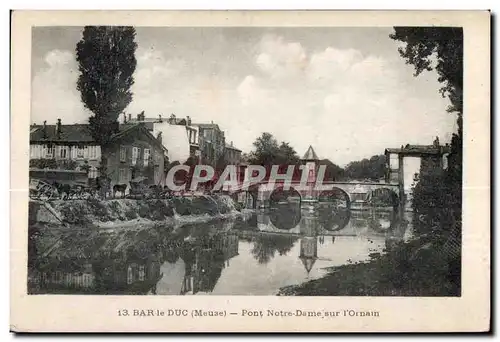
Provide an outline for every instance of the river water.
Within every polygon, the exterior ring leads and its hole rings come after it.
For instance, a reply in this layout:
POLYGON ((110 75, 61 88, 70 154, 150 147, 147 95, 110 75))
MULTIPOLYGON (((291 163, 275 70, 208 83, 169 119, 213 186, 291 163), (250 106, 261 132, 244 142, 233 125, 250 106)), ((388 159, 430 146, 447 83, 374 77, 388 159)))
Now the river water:
POLYGON ((250 214, 243 219, 213 221, 209 223, 186 225, 170 230, 160 226, 153 229, 115 233, 75 233, 55 247, 46 255, 37 257, 35 271, 31 273, 28 283, 29 293, 175 295, 276 295, 281 287, 305 282, 326 275, 328 268, 368 260, 371 253, 382 253, 389 245, 407 238, 411 232, 411 217, 408 212, 403 218, 391 211, 385 210, 352 211, 325 207, 312 212, 287 204, 264 211, 250 214), (75 248, 75 241, 86 241, 81 249, 75 248))

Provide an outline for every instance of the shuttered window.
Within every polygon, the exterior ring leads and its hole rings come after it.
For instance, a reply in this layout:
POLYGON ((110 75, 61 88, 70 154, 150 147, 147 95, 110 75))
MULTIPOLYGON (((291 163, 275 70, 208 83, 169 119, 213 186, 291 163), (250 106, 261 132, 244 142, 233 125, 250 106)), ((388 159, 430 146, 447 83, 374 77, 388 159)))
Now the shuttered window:
POLYGON ((133 147, 132 150, 132 165, 136 165, 137 160, 139 152, 137 147, 133 147))
POLYGON ((126 160, 126 147, 124 146, 120 146, 120 162, 125 162, 126 160))

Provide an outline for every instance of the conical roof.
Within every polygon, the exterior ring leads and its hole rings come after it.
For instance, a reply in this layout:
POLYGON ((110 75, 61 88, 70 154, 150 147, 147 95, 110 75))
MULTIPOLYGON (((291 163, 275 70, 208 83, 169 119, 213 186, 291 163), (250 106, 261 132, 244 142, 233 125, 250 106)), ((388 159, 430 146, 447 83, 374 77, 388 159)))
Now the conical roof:
POLYGON ((303 160, 319 160, 319 159, 316 153, 311 145, 310 145, 308 149, 304 155, 302 159, 303 160))
POLYGON ((303 256, 299 258, 301 259, 301 260, 308 275, 309 275, 310 272, 312 268, 315 263, 317 258, 315 257, 307 257, 303 256))

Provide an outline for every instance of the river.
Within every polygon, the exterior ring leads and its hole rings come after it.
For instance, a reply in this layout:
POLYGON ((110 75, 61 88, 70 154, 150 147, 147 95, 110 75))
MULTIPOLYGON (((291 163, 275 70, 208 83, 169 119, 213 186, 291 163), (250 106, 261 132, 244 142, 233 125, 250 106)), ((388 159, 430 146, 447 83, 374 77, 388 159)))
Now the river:
POLYGON ((359 212, 325 207, 312 212, 288 204, 250 214, 244 219, 213 221, 209 223, 185 225, 174 229, 166 229, 160 225, 153 229, 120 233, 73 232, 71 237, 62 242, 47 256, 37 258, 37 271, 31 272, 28 287, 30 293, 178 295, 276 295, 280 288, 301 283, 321 277, 327 273, 328 268, 368 260, 371 253, 382 253, 389 244, 406 239, 411 233, 411 216, 408 212, 403 219, 392 211, 374 210, 359 212), (74 248, 76 239, 85 242, 85 246, 78 250, 74 248))

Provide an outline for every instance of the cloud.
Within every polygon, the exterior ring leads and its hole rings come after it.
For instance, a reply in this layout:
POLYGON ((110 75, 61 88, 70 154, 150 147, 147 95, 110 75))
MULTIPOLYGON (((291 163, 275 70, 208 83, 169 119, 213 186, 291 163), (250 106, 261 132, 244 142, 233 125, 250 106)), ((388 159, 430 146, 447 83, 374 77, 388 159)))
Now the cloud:
POLYGON ((38 70, 34 76, 32 84, 32 99, 31 122, 39 124, 46 120, 48 124, 55 124, 59 117, 63 123, 88 122, 89 113, 84 107, 80 99, 80 94, 76 88, 76 84, 78 76, 78 71, 77 64, 74 53, 64 50, 55 49, 50 51, 44 56, 45 68, 38 70))
POLYGON ((256 59, 256 65, 266 74, 272 78, 280 79, 296 76, 302 72, 307 64, 306 54, 300 43, 294 42, 285 42, 282 37, 274 35, 265 35, 260 43, 260 52, 256 59))
MULTIPOLYGON (((416 78, 411 77, 412 71, 399 56, 396 45, 387 47, 391 52, 378 55, 372 47, 346 48, 311 40, 307 46, 302 41, 286 39, 278 35, 265 35, 256 44, 243 41, 202 54, 191 48, 177 55, 157 41, 138 39, 137 66, 134 76, 133 101, 125 110, 134 115, 144 110, 147 116, 167 115, 191 116, 194 122, 217 122, 225 132, 227 141, 231 141, 246 153, 251 149, 255 138, 263 132, 270 132, 279 140, 288 141, 301 156, 311 143, 320 157, 327 158, 340 165, 383 152, 384 148, 409 143, 429 144, 437 134, 443 142, 447 140, 456 117, 445 112, 449 101, 439 96, 437 78, 434 73, 425 73, 416 78), (240 61, 230 58, 232 49, 246 52, 240 61)), ((89 114, 84 108, 76 87, 78 72, 73 51, 54 49, 43 56, 44 68, 35 71, 33 85, 32 121, 39 123, 45 120, 54 124, 59 117, 65 122, 87 122, 89 114)))
POLYGON ((408 83, 401 75, 403 60, 398 65, 376 54, 367 54, 355 49, 344 49, 330 46, 321 51, 307 52, 298 42, 287 42, 284 38, 276 36, 264 36, 258 46, 255 64, 260 73, 250 74, 243 79, 237 88, 240 100, 248 112, 254 113, 248 121, 260 122, 260 131, 269 131, 279 139, 289 141, 301 155, 311 143, 320 156, 341 164, 373 155, 383 153, 384 148, 409 143, 431 143, 434 135, 446 138, 453 118, 445 112, 446 100, 439 97, 437 89, 433 98, 420 98, 412 91, 422 79, 408 83))

